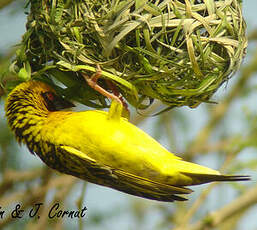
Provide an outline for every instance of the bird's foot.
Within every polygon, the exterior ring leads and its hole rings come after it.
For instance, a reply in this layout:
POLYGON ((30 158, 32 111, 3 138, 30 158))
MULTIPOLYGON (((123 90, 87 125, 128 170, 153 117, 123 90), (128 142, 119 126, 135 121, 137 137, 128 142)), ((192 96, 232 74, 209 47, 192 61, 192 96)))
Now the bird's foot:
POLYGON ((121 104, 122 104, 122 102, 119 97, 109 92, 100 86, 97 82, 101 75, 101 71, 102 72, 100 67, 99 64, 97 64, 96 71, 93 75, 89 76, 84 73, 82 73, 82 75, 90 87, 92 88, 104 96, 112 100, 115 100, 121 104))
MULTIPOLYGON (((106 90, 99 85, 98 84, 97 82, 100 77, 102 72, 99 64, 98 63, 96 67, 96 71, 93 75, 89 76, 84 73, 82 73, 82 75, 90 87, 92 88, 104 96, 112 100, 111 108, 110 109, 110 114, 112 109, 113 103, 115 106, 113 107, 117 107, 119 111, 119 109, 117 103, 114 103, 114 101, 118 102, 122 110, 121 109, 122 113, 118 116, 122 116, 128 118, 129 118, 130 114, 127 103, 125 101, 122 96, 119 92, 117 88, 111 81, 107 80, 107 83, 113 93, 111 93, 106 90)), ((116 109, 113 109, 113 111, 116 111, 116 109)))

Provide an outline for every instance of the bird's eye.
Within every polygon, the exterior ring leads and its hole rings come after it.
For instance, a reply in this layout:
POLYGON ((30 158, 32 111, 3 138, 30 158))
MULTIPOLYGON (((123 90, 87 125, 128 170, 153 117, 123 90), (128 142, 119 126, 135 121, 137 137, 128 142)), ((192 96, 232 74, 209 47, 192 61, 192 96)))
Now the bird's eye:
POLYGON ((63 109, 68 108, 74 107, 74 105, 70 102, 52 92, 45 92, 41 94, 45 102, 45 104, 48 110, 51 111, 58 111, 63 109))
POLYGON ((53 101, 55 97, 53 93, 51 92, 46 92, 45 95, 49 101, 53 101))
POLYGON ((50 92, 45 92, 41 94, 44 99, 45 102, 47 107, 50 111, 54 111, 55 110, 56 96, 54 93, 50 92))

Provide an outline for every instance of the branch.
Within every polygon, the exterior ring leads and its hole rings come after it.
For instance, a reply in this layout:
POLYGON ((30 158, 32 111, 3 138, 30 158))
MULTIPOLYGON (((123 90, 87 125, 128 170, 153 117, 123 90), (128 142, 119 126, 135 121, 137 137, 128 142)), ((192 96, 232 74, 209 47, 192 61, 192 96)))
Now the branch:
MULTIPOLYGON (((1 198, 0 202, 1 206, 6 207, 13 203, 14 202, 15 203, 19 202, 23 204, 22 208, 25 210, 35 203, 42 199, 45 195, 50 189, 57 189, 65 187, 70 188, 71 184, 72 186, 76 180, 73 176, 62 175, 57 177, 49 179, 47 184, 42 186, 37 186, 29 189, 25 191, 20 191, 15 193, 11 193, 11 195, 7 196, 1 198)), ((10 214, 7 218, 3 219, 0 223, 0 229, 1 229, 8 224, 13 221, 13 220, 10 214)))
POLYGON ((12 3, 12 2, 16 0, 1 0, 0 3, 0 9, 1 9, 12 3))
POLYGON ((256 186, 250 189, 250 190, 239 197, 231 203, 227 205, 219 210, 208 215, 201 221, 200 221, 185 229, 186 230, 199 230, 208 228, 212 228, 216 227, 220 224, 238 213, 239 213, 253 205, 257 203, 257 184, 256 186))
MULTIPOLYGON (((200 196, 188 210, 184 215, 183 218, 179 218, 181 219, 181 221, 178 226, 173 230, 182 230, 186 229, 186 226, 188 226, 192 217, 193 217, 195 213, 199 210, 201 206, 205 201, 212 190, 218 183, 219 182, 213 182, 215 183, 211 183, 207 188, 208 189, 203 190, 200 196)), ((225 161, 223 165, 219 170, 221 172, 223 172, 234 159, 236 155, 236 153, 232 153, 228 154, 225 161)))
POLYGON ((41 176, 45 168, 40 168, 42 169, 35 169, 26 171, 22 171, 6 170, 3 175, 3 179, 1 184, 0 185, 0 194, 2 195, 7 191, 15 184, 19 182, 30 181, 41 176))

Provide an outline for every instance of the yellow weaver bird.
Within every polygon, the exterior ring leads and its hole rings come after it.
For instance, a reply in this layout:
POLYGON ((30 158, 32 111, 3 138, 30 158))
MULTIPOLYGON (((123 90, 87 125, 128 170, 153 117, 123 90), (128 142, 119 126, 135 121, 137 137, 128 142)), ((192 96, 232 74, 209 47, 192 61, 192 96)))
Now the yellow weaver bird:
POLYGON ((190 194, 192 190, 185 187, 215 181, 234 181, 249 180, 249 176, 236 176, 222 175, 217 171, 192 163, 184 161, 167 150, 147 134, 121 117, 122 106, 114 101, 109 112, 95 110, 78 112, 66 111, 59 111, 74 105, 58 96, 52 88, 44 83, 37 81, 28 81, 17 86, 8 96, 5 109, 9 125, 14 132, 18 141, 26 144, 31 153, 38 155, 44 163, 60 172, 68 174, 96 184, 110 187, 129 194, 150 199, 169 202, 175 200, 187 200, 179 194, 190 194))

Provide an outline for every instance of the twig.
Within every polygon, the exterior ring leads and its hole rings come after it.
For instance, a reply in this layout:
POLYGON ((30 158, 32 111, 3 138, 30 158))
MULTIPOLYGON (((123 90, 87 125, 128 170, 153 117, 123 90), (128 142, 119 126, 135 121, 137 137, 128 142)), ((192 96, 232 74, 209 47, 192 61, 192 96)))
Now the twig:
POLYGON ((0 3, 0 9, 1 9, 12 3, 14 0, 1 0, 0 3))
MULTIPOLYGON (((209 194, 212 190, 218 183, 212 183, 204 190, 203 191, 199 197, 188 211, 183 218, 183 220, 180 225, 176 228, 173 230, 184 230, 187 225, 188 225, 190 220, 205 201, 209 194)), ((226 159, 223 165, 220 169, 219 171, 222 172, 226 169, 230 162, 232 162, 236 155, 236 152, 234 152, 227 155, 226 159)))
MULTIPOLYGON (((45 206, 42 213, 39 221, 34 223, 32 227, 31 225, 31 229, 35 229, 42 230, 47 229, 48 220, 48 216, 50 208, 56 203, 60 201, 64 201, 66 197, 70 191, 72 187, 77 180, 76 178, 69 176, 65 176, 66 181, 65 186, 63 186, 59 187, 59 190, 55 195, 54 199, 47 207, 45 206)), ((62 221, 62 219, 58 219, 57 221, 56 219, 55 225, 59 225, 57 223, 61 221, 62 221)))
POLYGON ((29 181, 34 179, 37 178, 42 175, 43 169, 43 168, 41 169, 34 169, 26 171, 22 171, 6 170, 4 174, 3 175, 3 180, 1 184, 0 185, 0 194, 2 195, 11 188, 13 184, 20 182, 29 181))
POLYGON ((223 222, 231 217, 257 203, 257 184, 256 186, 252 188, 248 191, 236 199, 231 203, 227 205, 219 210, 208 215, 200 221, 187 228, 184 229, 187 230, 198 230, 212 228, 216 227, 223 222))
POLYGON ((211 191, 218 183, 212 183, 206 188, 208 189, 203 190, 203 191, 199 197, 194 203, 192 207, 189 209, 183 218, 183 220, 181 220, 181 224, 176 228, 173 230, 185 230, 185 228, 188 224, 190 220, 201 206, 208 196, 211 191))
MULTIPOLYGON (((88 182, 84 182, 83 185, 82 192, 81 190, 81 195, 77 201, 78 210, 82 210, 83 203, 86 191, 87 183, 88 182)), ((81 217, 78 221, 79 221, 79 230, 83 230, 83 221, 81 217)))
MULTIPOLYGON (((47 185, 43 186, 37 186, 32 189, 25 191, 20 191, 4 197, 0 200, 0 203, 3 208, 8 206, 14 202, 18 201, 23 204, 22 208, 25 210, 36 202, 40 202, 38 201, 51 189, 55 188, 64 187, 76 179, 70 176, 65 175, 54 178, 51 178, 51 179, 47 185)), ((7 218, 3 219, 0 223, 0 229, 1 229, 8 224, 8 223, 13 221, 13 219, 10 214, 7 218)))

